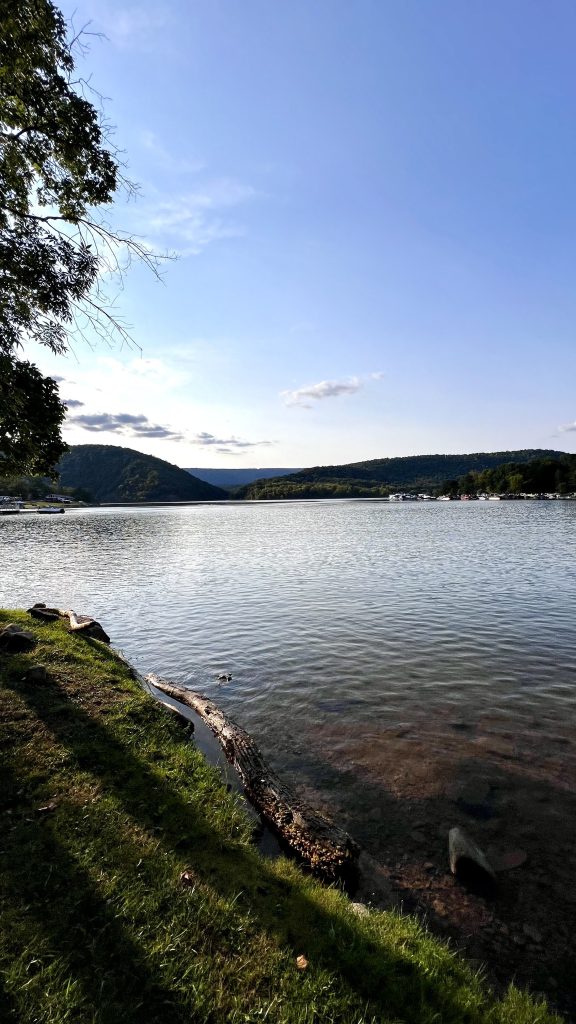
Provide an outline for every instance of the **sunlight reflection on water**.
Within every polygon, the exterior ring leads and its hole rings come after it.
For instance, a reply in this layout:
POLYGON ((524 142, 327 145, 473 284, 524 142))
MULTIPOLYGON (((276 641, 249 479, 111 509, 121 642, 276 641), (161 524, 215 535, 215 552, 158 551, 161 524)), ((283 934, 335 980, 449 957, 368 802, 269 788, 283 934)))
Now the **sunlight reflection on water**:
MULTIPOLYGON (((321 730, 345 719, 348 730, 381 728, 423 717, 437 722, 440 736, 450 718, 490 714, 520 732, 528 721, 561 722, 574 704, 576 657, 574 602, 576 595, 576 502, 398 504, 352 501, 178 506, 164 508, 69 510, 64 517, 14 516, 0 520, 1 602, 13 608, 40 600, 99 617, 117 645, 142 670, 155 672, 210 694, 254 736, 279 769, 291 770, 303 743, 320 744, 321 730), (215 678, 220 671, 232 673, 232 681, 221 686, 215 678)), ((346 734, 332 740, 346 757, 346 734)))

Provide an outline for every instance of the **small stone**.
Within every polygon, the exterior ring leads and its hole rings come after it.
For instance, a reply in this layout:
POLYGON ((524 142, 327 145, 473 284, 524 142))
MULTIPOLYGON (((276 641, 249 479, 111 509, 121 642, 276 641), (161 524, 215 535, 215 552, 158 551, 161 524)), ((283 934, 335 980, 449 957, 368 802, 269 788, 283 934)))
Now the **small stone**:
POLYGON ((507 871, 521 866, 528 860, 528 855, 526 851, 519 848, 515 849, 510 848, 499 854, 495 854, 491 855, 491 863, 496 871, 507 871))
POLYGON ((426 871, 430 871, 434 870, 435 864, 431 861, 426 861, 423 866, 426 871))
POLYGON ((299 970, 304 971, 308 966, 308 960, 303 955, 299 955, 296 959, 296 965, 299 970))
POLYGON ((44 666, 39 665, 30 667, 23 676, 23 681, 27 683, 46 683, 49 679, 49 674, 44 666))
POLYGON ((426 841, 426 837, 423 833, 418 830, 414 830, 410 832, 410 838, 414 841, 418 843, 423 843, 426 841))
POLYGON ((471 723, 467 721, 463 720, 454 720, 449 723, 451 728, 457 731, 470 731, 473 727, 471 723))
POLYGON ((484 735, 479 737, 474 740, 475 744, 485 749, 490 753, 498 755, 504 758, 512 758, 515 754, 515 750, 514 743, 506 737, 490 734, 492 735, 484 735))
POLYGON ((354 914, 360 917, 364 917, 369 916, 369 911, 368 907, 364 904, 360 902, 350 902, 350 908, 354 914))
POLYGON ((539 930, 534 926, 528 923, 523 925, 523 931, 526 936, 532 941, 537 944, 541 944, 542 940, 542 936, 539 930))
POLYGON ((36 640, 33 634, 24 630, 17 623, 11 623, 0 629, 0 650, 10 654, 24 653, 32 649, 36 645, 36 640))
POLYGON ((188 887, 194 887, 197 883, 197 878, 192 870, 184 870, 180 875, 179 880, 182 885, 188 887))
POLYGON ((466 813, 471 816, 481 820, 486 820, 494 816, 495 811, 489 799, 491 788, 490 784, 486 780, 478 779, 470 779, 459 789, 456 802, 459 807, 466 813))
POLYGON ((232 680, 232 675, 229 673, 221 673, 217 675, 217 678, 219 682, 228 682, 232 680))

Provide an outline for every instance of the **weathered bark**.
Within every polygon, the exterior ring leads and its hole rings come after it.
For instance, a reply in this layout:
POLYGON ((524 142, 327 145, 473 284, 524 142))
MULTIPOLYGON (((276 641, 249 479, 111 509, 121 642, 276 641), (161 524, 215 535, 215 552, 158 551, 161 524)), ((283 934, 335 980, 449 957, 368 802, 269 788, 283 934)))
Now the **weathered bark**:
POLYGON ((193 709, 209 726, 222 745, 227 758, 238 771, 250 801, 285 842, 317 873, 329 880, 345 879, 354 872, 359 848, 348 834, 301 801, 266 763, 260 751, 250 736, 230 719, 208 698, 193 691, 174 686, 151 673, 145 680, 164 693, 193 709))

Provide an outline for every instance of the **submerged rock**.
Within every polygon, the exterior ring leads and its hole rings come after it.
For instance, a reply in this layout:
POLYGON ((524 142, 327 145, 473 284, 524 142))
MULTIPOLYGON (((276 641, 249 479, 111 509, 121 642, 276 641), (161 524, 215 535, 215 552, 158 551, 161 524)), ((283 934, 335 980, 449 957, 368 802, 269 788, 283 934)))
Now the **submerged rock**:
POLYGON ((484 852, 466 832, 459 827, 455 827, 450 830, 448 839, 450 870, 460 881, 473 891, 486 895, 490 894, 494 889, 496 881, 496 875, 484 852))
POLYGON ((520 848, 510 848, 497 853, 491 854, 490 861, 495 871, 507 871, 521 866, 525 864, 528 858, 527 852, 520 848))
POLYGON ((464 812, 472 817, 482 820, 491 819, 496 813, 491 799, 492 787, 488 781, 483 779, 470 779, 463 783, 457 794, 456 803, 464 812))

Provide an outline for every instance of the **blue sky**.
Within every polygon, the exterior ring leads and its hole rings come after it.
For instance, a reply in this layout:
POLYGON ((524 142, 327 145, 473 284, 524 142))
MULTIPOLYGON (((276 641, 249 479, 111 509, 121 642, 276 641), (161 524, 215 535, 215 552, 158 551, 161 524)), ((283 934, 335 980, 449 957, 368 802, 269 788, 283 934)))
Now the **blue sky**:
POLYGON ((313 0, 202 0, 126 5, 108 0, 76 0, 61 9, 108 39, 95 40, 81 70, 107 98, 106 112, 142 193, 136 203, 117 203, 110 219, 180 258, 166 267, 162 285, 141 268, 132 268, 117 304, 141 350, 78 345, 67 360, 36 353, 44 370, 63 377, 62 396, 73 401, 65 437, 72 443, 111 443, 134 447, 184 466, 305 466, 406 454, 546 447, 576 451, 576 6, 569 0, 313 0))

